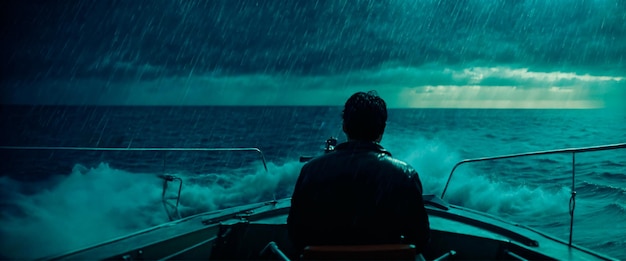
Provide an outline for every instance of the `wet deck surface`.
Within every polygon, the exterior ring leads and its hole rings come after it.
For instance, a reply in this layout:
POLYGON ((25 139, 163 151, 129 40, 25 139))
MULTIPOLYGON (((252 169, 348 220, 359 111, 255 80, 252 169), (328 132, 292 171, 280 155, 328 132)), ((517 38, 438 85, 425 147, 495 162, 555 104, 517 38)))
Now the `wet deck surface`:
MULTIPOLYGON (((513 244, 516 249, 538 252, 555 259, 564 260, 599 260, 599 256, 577 249, 568 247, 566 243, 557 241, 545 235, 515 224, 491 216, 454 207, 447 210, 427 206, 432 234, 432 244, 436 244, 437 251, 458 250, 453 248, 476 245, 475 249, 466 251, 476 251, 493 252, 500 251, 503 244, 513 244)), ((79 259, 96 259, 109 258, 113 255, 122 254, 143 249, 154 248, 167 254, 166 249, 157 249, 167 245, 172 244, 185 246, 180 242, 175 242, 182 238, 188 239, 201 240, 217 236, 220 225, 234 224, 245 222, 260 228, 269 226, 286 233, 287 214, 290 201, 287 199, 274 202, 249 205, 191 217, 138 232, 130 236, 115 240, 65 256, 60 258, 79 259)))

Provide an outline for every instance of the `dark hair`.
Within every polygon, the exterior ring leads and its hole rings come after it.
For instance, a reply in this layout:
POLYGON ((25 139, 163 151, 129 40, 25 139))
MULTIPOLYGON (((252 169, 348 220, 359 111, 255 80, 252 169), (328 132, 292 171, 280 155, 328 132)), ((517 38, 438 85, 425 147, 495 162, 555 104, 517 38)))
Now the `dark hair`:
POLYGON ((387 110, 385 101, 374 91, 370 91, 368 92, 358 92, 354 94, 346 101, 342 116, 345 128, 345 131, 349 139, 371 141, 376 140, 384 131, 387 119, 387 110))

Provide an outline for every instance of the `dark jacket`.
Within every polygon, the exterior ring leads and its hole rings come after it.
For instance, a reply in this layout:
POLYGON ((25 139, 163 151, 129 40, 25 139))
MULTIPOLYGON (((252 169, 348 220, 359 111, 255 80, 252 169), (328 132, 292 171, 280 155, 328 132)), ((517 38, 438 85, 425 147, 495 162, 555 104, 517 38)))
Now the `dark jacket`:
POLYGON ((421 182, 416 171, 409 165, 394 158, 377 143, 369 142, 352 141, 338 145, 334 151, 313 159, 303 166, 295 187, 291 201, 292 203, 288 218, 289 235, 296 248, 300 250, 307 245, 409 243, 415 244, 419 253, 429 241, 429 222, 423 203, 421 182))

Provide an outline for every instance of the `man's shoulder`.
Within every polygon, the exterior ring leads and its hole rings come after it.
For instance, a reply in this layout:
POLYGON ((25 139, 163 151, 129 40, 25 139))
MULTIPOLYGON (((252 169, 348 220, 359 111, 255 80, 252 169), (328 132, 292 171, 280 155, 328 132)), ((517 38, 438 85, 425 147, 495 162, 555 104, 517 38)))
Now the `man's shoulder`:
MULTIPOLYGON (((404 161, 393 157, 390 154, 383 152, 370 151, 369 153, 362 155, 359 161, 364 161, 381 166, 389 170, 394 170, 398 172, 402 172, 410 176, 416 173, 415 169, 411 165, 404 161)), ((351 157, 351 154, 343 152, 332 152, 315 157, 303 165, 303 170, 312 167, 314 168, 322 166, 326 167, 329 166, 337 166, 334 164, 344 164, 346 159, 351 157)))
POLYGON ((406 162, 402 160, 395 158, 391 156, 385 156, 386 161, 390 162, 389 163, 399 167, 407 168, 411 168, 413 167, 406 162))
POLYGON ((399 170, 409 175, 413 175, 416 171, 415 170, 411 165, 404 161, 390 156, 384 156, 384 159, 380 162, 383 162, 383 164, 387 164, 392 168, 398 169, 399 170))

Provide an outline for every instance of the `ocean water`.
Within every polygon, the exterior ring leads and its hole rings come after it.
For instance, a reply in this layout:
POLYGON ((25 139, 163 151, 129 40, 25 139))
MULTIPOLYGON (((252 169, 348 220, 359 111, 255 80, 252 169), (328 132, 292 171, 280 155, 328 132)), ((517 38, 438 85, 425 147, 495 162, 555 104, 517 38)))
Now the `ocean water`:
MULTIPOLYGON (((262 200, 289 197, 301 166, 299 156, 319 154, 326 138, 333 136, 345 141, 341 128, 341 107, 275 107, 57 106, 1 106, 0 111, 0 146, 50 146, 115 148, 166 147, 202 148, 257 147, 263 151, 269 165, 266 172, 257 154, 248 152, 177 152, 22 150, 1 150, 0 190, 0 251, 5 258, 34 258, 63 253, 168 221, 161 201, 163 182, 159 175, 172 174, 183 178, 180 212, 184 216, 209 210, 262 200)), ((604 110, 485 110, 463 109, 390 109, 387 129, 382 144, 396 157, 413 165, 420 174, 426 194, 440 194, 453 165, 463 159, 552 149, 620 143, 626 142, 626 114, 604 110)), ((572 181, 572 155, 564 154, 471 164, 458 168, 445 198, 449 202, 480 210, 531 226, 565 239, 569 236, 569 204, 572 181)), ((577 193, 573 237, 574 243, 626 260, 626 168, 626 149, 576 155, 575 189, 577 193)))

